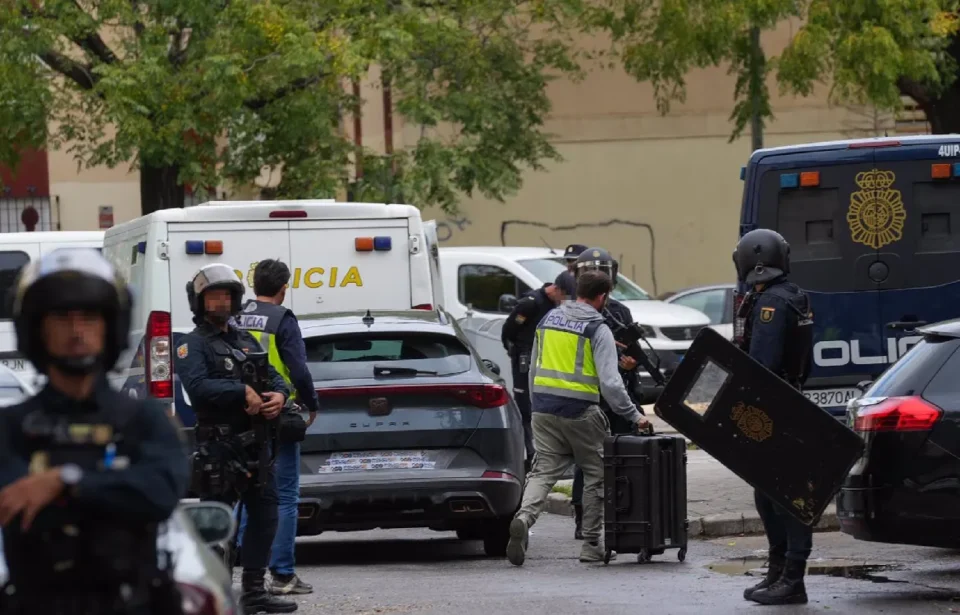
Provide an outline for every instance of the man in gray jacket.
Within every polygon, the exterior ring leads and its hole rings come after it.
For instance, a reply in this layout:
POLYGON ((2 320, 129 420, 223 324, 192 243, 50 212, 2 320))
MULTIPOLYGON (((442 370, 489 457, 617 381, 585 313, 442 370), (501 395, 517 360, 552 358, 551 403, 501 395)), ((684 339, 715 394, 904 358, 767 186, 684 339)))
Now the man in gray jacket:
POLYGON ((609 423, 599 405, 601 394, 613 411, 643 429, 648 424, 629 397, 618 370, 618 357, 614 338, 601 313, 612 289, 611 277, 600 271, 586 271, 578 277, 576 302, 565 302, 547 314, 538 327, 532 352, 529 388, 532 394, 533 429, 536 452, 532 468, 525 485, 521 507, 511 523, 507 555, 510 562, 518 567, 524 562, 530 528, 542 512, 547 496, 570 465, 575 462, 584 472, 583 513, 583 543, 580 562, 601 562, 605 555, 601 538, 603 503, 603 440, 609 433, 609 423))

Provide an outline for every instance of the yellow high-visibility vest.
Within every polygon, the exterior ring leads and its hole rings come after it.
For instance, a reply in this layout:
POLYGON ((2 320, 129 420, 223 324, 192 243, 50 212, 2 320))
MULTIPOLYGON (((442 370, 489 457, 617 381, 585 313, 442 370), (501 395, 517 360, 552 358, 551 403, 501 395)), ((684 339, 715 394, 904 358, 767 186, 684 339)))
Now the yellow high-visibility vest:
POLYGON ((290 393, 290 399, 296 399, 296 389, 292 383, 289 368, 282 362, 275 339, 280 322, 287 312, 288 308, 254 300, 247 303, 236 319, 238 327, 247 331, 257 339, 261 346, 268 354, 268 361, 274 367, 284 380, 290 393))
POLYGON ((532 391, 599 404, 600 396, 600 382, 594 361, 591 340, 593 334, 604 321, 568 321, 559 309, 554 309, 544 317, 536 332, 537 360, 535 365, 532 391))

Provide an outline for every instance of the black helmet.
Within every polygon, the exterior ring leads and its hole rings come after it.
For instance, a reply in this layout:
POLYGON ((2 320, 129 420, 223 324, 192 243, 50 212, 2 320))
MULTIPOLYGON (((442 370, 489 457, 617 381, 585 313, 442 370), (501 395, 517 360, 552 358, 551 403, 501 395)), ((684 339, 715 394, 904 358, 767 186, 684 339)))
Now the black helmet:
POLYGON ((561 289, 568 297, 576 297, 576 282, 573 274, 568 271, 563 271, 555 278, 554 285, 561 289))
POLYGON ((790 247, 786 240, 777 232, 769 229, 756 229, 745 234, 739 241, 733 254, 733 258, 737 271, 739 281, 749 284, 767 283, 781 276, 789 273, 789 263, 790 247))
POLYGON ((600 248, 588 248, 582 252, 575 262, 575 273, 578 278, 583 271, 596 270, 606 273, 610 277, 612 281, 616 279, 618 271, 618 263, 607 250, 600 248))
POLYGON ((194 322, 200 324, 203 320, 205 309, 203 298, 203 293, 209 290, 219 288, 227 288, 231 293, 232 299, 231 314, 236 314, 241 311, 244 288, 233 269, 226 265, 217 263, 205 266, 198 271, 191 281, 187 283, 187 294, 190 308, 194 315, 194 322))
POLYGON ((571 244, 566 247, 564 254, 564 258, 568 263, 576 260, 587 248, 587 247, 581 244, 571 244))
POLYGON ((120 355, 128 347, 132 297, 129 289, 112 265, 97 250, 86 248, 61 248, 28 264, 20 273, 13 298, 13 317, 17 338, 18 351, 30 361, 40 373, 46 374, 50 363, 63 370, 77 374, 87 374, 99 369, 107 372, 114 367, 120 355), (56 358, 49 355, 41 333, 42 318, 51 311, 89 310, 101 313, 107 325, 103 351, 99 356, 56 358))

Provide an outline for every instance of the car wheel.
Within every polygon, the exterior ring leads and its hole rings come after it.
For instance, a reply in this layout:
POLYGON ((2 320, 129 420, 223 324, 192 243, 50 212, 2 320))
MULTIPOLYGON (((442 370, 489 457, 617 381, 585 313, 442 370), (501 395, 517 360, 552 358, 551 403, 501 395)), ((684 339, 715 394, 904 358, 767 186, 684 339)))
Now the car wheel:
POLYGON ((483 537, 484 549, 487 556, 494 557, 504 557, 506 554, 506 549, 509 538, 509 525, 512 520, 512 517, 502 521, 502 519, 491 522, 485 530, 483 537))
POLYGON ((485 538, 483 529, 473 528, 465 528, 456 530, 457 537, 459 540, 468 541, 482 540, 485 538))

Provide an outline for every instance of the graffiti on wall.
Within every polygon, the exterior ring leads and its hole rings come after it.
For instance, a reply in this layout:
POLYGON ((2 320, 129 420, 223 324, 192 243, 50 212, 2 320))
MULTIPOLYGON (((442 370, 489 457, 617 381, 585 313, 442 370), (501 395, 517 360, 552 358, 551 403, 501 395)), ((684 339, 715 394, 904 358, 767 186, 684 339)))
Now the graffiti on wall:
POLYGON ((438 241, 442 243, 450 240, 456 233, 464 231, 466 227, 472 224, 471 220, 463 214, 455 216, 449 216, 443 221, 437 221, 437 231, 438 241))
MULTIPOLYGON (((508 232, 511 228, 522 227, 530 227, 541 228, 553 232, 580 231, 588 229, 625 227, 645 230, 649 237, 650 242, 649 255, 649 271, 653 295, 656 296, 658 292, 657 286, 655 254, 656 250, 654 228, 649 224, 644 222, 616 219, 611 219, 606 221, 577 223, 566 225, 552 226, 543 222, 528 220, 506 220, 501 223, 500 237, 501 245, 508 246, 507 238, 508 232)), ((620 254, 621 270, 625 269, 624 257, 620 254)))

